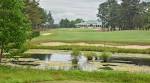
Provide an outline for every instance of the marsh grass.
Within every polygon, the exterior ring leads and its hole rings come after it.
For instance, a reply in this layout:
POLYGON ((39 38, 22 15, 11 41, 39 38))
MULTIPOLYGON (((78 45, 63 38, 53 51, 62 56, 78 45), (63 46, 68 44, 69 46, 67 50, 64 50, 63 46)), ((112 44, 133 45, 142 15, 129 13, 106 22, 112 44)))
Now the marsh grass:
POLYGON ((113 53, 135 53, 146 54, 150 54, 150 49, 128 49, 120 48, 112 47, 108 47, 94 46, 81 46, 75 45, 67 46, 69 45, 57 46, 40 46, 32 45, 31 44, 30 49, 44 49, 59 50, 71 50, 76 49, 82 51, 91 51, 104 52, 106 50, 113 53))
POLYGON ((97 55, 95 52, 89 52, 91 51, 87 52, 84 52, 84 56, 87 57, 88 61, 89 61, 93 60, 94 56, 96 59, 97 55))
POLYGON ((78 66, 79 58, 81 54, 81 52, 77 49, 73 49, 71 55, 72 57, 72 61, 73 69, 78 69, 78 66))
POLYGON ((112 53, 108 52, 101 52, 103 53, 99 56, 103 59, 103 62, 108 62, 112 56, 112 53))

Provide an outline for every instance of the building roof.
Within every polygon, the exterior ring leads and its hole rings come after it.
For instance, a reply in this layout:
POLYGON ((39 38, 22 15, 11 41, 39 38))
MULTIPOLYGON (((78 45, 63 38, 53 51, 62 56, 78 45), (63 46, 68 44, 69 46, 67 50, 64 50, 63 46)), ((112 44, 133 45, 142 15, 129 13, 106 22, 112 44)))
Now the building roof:
POLYGON ((101 21, 93 20, 88 20, 90 21, 86 21, 81 23, 75 24, 78 25, 102 25, 102 22, 101 21))

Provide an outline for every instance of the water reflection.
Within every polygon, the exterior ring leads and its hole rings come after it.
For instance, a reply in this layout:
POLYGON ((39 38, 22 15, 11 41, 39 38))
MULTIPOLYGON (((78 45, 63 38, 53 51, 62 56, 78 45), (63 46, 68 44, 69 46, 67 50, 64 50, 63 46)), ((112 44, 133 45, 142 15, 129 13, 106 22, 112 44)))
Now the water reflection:
POLYGON ((149 69, 150 63, 150 56, 148 55, 142 54, 123 54, 119 53, 113 54, 113 55, 110 62, 108 63, 102 63, 102 61, 100 57, 94 57, 93 60, 89 61, 88 62, 87 57, 83 56, 83 54, 81 54, 78 58, 77 66, 72 64, 73 57, 71 56, 71 52, 61 52, 59 53, 43 54, 35 54, 31 55, 31 57, 34 61, 35 63, 33 64, 40 64, 35 67, 36 68, 42 69, 46 69, 63 70, 68 70, 77 69, 85 71, 94 71, 106 69, 107 70, 120 70, 133 71, 131 70, 142 72, 150 72, 150 67, 149 69))
POLYGON ((32 58, 37 60, 37 59, 41 61, 42 61, 40 65, 41 66, 37 66, 40 68, 53 69, 59 70, 60 69, 66 70, 75 69, 76 69, 88 71, 91 71, 96 70, 96 67, 90 63, 88 63, 87 58, 81 55, 78 59, 78 63, 77 65, 73 65, 72 62, 73 58, 72 60, 72 57, 70 53, 63 53, 65 54, 61 53, 53 53, 51 54, 47 54, 49 55, 43 54, 34 54, 30 57, 32 58))

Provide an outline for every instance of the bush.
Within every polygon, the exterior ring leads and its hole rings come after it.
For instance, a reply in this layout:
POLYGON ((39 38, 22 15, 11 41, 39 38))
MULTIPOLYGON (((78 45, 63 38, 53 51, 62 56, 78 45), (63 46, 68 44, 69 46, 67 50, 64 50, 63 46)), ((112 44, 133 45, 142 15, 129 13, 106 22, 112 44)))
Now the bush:
POLYGON ((79 50, 75 49, 74 49, 71 54, 72 56, 72 64, 74 68, 74 69, 78 67, 78 65, 79 59, 78 61, 80 54, 81 54, 79 50))
POLYGON ((40 31, 33 31, 32 34, 32 38, 34 38, 40 36, 40 31))
POLYGON ((112 54, 108 52, 103 52, 100 57, 103 59, 103 62, 108 62, 109 60, 112 56, 112 54))
POLYGON ((92 52, 86 52, 85 51, 84 56, 87 57, 88 61, 93 60, 93 57, 96 57, 96 53, 92 52))
POLYGON ((72 56, 76 57, 81 55, 80 51, 76 49, 74 49, 71 54, 72 56))

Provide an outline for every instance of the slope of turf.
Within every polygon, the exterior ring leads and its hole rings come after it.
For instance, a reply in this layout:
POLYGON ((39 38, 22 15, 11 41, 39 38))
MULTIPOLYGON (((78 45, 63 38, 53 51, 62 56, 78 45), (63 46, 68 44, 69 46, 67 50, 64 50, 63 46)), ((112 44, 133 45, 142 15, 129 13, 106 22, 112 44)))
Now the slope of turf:
POLYGON ((41 36, 34 39, 32 40, 34 41, 41 42, 54 41, 75 42, 82 42, 80 41, 89 42, 104 42, 102 41, 111 42, 121 42, 138 43, 149 43, 150 45, 150 31, 123 31, 107 32, 102 32, 90 30, 78 30, 72 29, 74 30, 70 30, 64 29, 66 30, 61 30, 57 29, 59 30, 55 30, 47 32, 45 33, 52 33, 49 35, 41 36))

